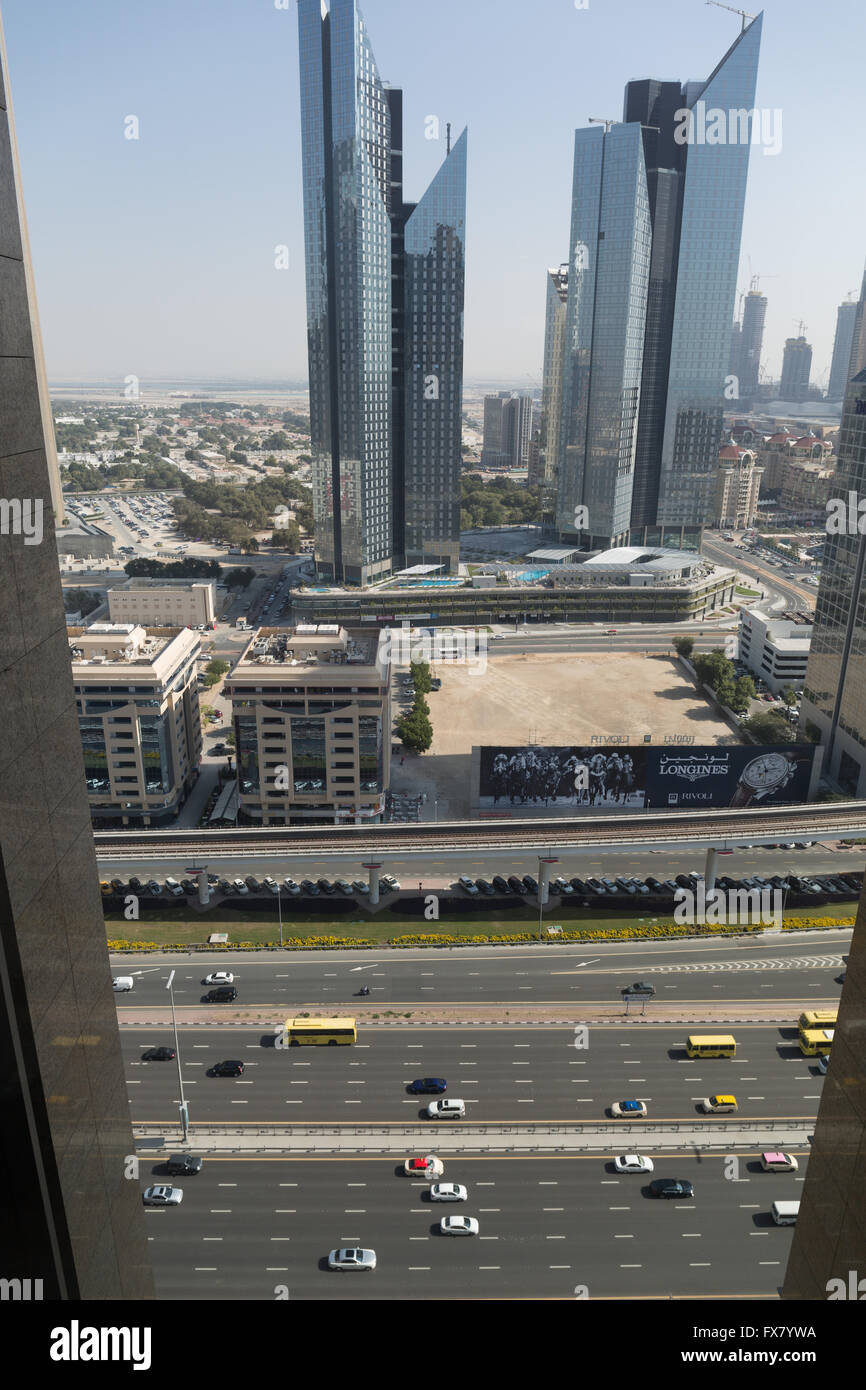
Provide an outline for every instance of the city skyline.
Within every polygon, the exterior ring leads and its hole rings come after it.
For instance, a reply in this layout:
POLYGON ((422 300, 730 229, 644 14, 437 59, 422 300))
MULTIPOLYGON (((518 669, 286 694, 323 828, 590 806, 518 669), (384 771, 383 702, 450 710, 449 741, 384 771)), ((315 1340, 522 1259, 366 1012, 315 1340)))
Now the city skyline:
MULTIPOLYGON (((302 230, 299 217, 300 157, 294 16, 274 10, 239 18, 221 3, 210 7, 208 34, 172 9, 171 24, 178 62, 166 71, 150 62, 165 6, 156 0, 143 40, 129 17, 97 5, 98 24, 74 19, 59 2, 40 8, 45 25, 17 0, 10 0, 6 22, 14 68, 50 379, 222 375, 300 380, 304 373, 302 230), (83 71, 61 131, 38 104, 47 84, 64 92, 70 50, 83 71), (244 77, 230 117, 217 108, 216 95, 223 71, 237 77, 236 50, 259 80, 244 77), (139 142, 125 140, 122 122, 132 112, 142 120, 139 142), (288 271, 275 271, 273 247, 288 245, 288 271), (68 256, 79 262, 83 274, 70 284, 68 256)), ((737 35, 737 17, 696 4, 687 26, 673 6, 616 5, 557 14, 562 45, 546 44, 544 15, 530 26, 520 6, 497 7, 497 25, 446 0, 432 25, 387 0, 369 0, 362 10, 377 39, 381 71, 399 76, 407 89, 407 160, 417 192, 441 162, 445 120, 474 126, 467 277, 466 380, 540 386, 545 328, 536 288, 540 271, 559 262, 570 189, 567 170, 575 131, 629 72, 704 72, 737 35), (508 225, 501 225, 495 189, 514 165, 532 153, 534 196, 510 202, 508 225), (531 100, 516 110, 502 98, 502 85, 482 76, 487 44, 503 72, 518 71, 531 100), (424 136, 426 115, 437 113, 442 126, 438 142, 424 136), (551 81, 534 83, 535 54, 543 52, 551 81)), ((837 306, 859 278, 858 193, 847 185, 843 142, 823 139, 818 104, 802 98, 797 55, 808 38, 815 92, 832 77, 836 129, 853 128, 856 63, 850 47, 831 43, 832 18, 851 8, 832 2, 816 28, 813 7, 791 0, 780 25, 773 9, 767 11, 757 104, 784 114, 784 141, 777 157, 753 157, 737 289, 742 293, 756 273, 769 300, 763 365, 778 379, 784 342, 802 317, 815 351, 815 379, 829 378, 837 306), (793 216, 790 202, 808 178, 820 179, 824 212, 818 224, 793 216), (832 230, 833 256, 817 255, 815 228, 832 230)))

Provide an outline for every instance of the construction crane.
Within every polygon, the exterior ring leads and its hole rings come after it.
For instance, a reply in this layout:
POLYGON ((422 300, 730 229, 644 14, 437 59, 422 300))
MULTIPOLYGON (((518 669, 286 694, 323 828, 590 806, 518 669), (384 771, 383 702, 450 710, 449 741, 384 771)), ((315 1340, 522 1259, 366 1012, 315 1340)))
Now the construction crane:
POLYGON ((804 338, 807 326, 802 320, 798 322, 798 338, 804 338))
POLYGON ((608 133, 612 125, 620 123, 620 122, 612 118, 593 118, 588 118, 588 123, 593 124, 603 124, 605 127, 605 133, 608 133))
POLYGON ((737 14, 741 16, 741 32, 744 32, 746 19, 753 20, 757 17, 742 10, 723 3, 719 0, 706 0, 706 4, 721 8, 737 14))

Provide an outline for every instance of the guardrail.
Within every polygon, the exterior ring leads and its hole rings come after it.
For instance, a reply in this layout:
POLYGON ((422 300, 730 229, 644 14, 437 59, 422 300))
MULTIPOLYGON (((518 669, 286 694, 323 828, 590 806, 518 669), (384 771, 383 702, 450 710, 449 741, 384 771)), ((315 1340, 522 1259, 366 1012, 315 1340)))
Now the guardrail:
MULTIPOLYGON (((692 1134, 703 1124, 698 1120, 678 1122, 586 1123, 539 1124, 535 1123, 505 1125, 498 1123, 483 1128, 483 1122, 473 1122, 473 1128, 451 1125, 432 1130, 430 1122, 361 1125, 355 1124, 319 1124, 253 1125, 235 1128, 225 1124, 190 1123, 190 1136, 233 1138, 275 1136, 298 1138, 329 1137, 415 1137, 421 1132, 429 1146, 435 1146, 434 1133, 489 1137, 562 1135, 609 1137, 633 1134, 635 1124, 648 1133, 669 1135, 692 1134)), ((813 1131, 816 1118, 784 1118, 768 1121, 704 1121, 707 1136, 736 1132, 766 1137, 769 1129, 787 1128, 813 1131)), ((179 1128, 163 1126, 159 1136, 153 1136, 154 1125, 147 1126, 134 1122, 133 1127, 135 1138, 166 1137, 165 1133, 180 1133, 179 1128)))

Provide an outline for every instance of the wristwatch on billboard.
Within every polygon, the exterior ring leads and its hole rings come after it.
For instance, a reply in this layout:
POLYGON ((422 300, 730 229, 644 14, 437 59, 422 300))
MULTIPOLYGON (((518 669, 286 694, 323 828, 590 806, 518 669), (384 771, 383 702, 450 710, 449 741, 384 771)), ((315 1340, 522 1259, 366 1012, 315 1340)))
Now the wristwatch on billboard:
POLYGON ((781 790, 794 776, 795 764, 792 755, 775 751, 762 754, 750 761, 743 769, 730 803, 730 807, 743 807, 781 790))

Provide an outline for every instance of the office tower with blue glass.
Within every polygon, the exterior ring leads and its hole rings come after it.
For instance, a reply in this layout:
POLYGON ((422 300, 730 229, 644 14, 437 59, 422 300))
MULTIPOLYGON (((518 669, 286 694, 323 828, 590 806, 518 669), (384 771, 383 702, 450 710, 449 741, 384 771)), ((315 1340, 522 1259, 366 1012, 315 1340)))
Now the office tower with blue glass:
POLYGON ((746 26, 705 82, 640 80, 626 85, 623 122, 605 121, 576 132, 557 520, 561 537, 591 549, 633 543, 697 546, 702 525, 711 520, 714 483, 722 428, 750 144, 758 135, 753 113, 762 20, 760 16, 746 26))
POLYGON ((857 301, 851 300, 837 306, 837 321, 831 367, 826 399, 831 402, 843 401, 849 378, 849 368, 857 309, 857 301))
POLYGON ((317 568, 322 578, 365 586, 411 563, 443 565, 456 571, 459 542, 459 488, 465 238, 466 132, 451 146, 448 130, 446 158, 418 205, 403 202, 402 93, 382 83, 357 0, 298 0, 312 469, 317 568))

